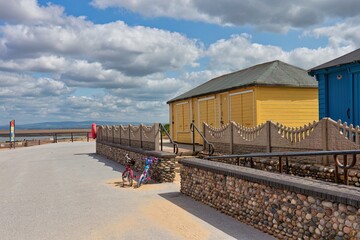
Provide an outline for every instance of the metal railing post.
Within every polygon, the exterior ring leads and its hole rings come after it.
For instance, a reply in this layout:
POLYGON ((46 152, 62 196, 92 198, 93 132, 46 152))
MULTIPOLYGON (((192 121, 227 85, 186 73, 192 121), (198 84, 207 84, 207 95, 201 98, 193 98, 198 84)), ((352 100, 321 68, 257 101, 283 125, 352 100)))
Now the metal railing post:
POLYGON ((195 152, 195 136, 194 125, 195 124, 191 123, 192 137, 193 152, 195 152))
MULTIPOLYGON (((205 150, 205 145, 206 143, 209 148, 209 155, 212 155, 213 154, 215 149, 214 148, 213 144, 209 142, 193 123, 191 123, 190 128, 193 133, 193 137, 194 135, 195 129, 202 138, 204 142, 204 146, 203 150, 205 150)), ((195 152, 195 145, 194 136, 193 139, 193 152, 195 152)))
POLYGON ((169 133, 164 126, 160 123, 159 124, 159 131, 161 135, 160 137, 161 141, 161 152, 163 149, 163 142, 162 131, 164 131, 164 132, 168 137, 170 141, 173 145, 173 153, 177 154, 178 152, 178 144, 175 142, 174 142, 169 133))
POLYGON ((162 132, 163 130, 162 129, 163 127, 161 123, 159 123, 160 138, 160 142, 161 146, 160 147, 162 152, 163 150, 163 139, 162 132))

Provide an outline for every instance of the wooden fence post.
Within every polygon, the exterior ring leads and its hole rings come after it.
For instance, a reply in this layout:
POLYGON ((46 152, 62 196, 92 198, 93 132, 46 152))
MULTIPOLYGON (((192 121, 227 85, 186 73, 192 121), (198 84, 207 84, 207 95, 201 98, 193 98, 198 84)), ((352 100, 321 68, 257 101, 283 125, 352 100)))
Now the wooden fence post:
POLYGON ((108 126, 106 126, 106 142, 108 142, 108 126))
POLYGON ((269 154, 272 150, 271 149, 271 121, 268 120, 266 124, 267 126, 267 151, 269 154))
MULTIPOLYGON (((328 125, 329 119, 327 118, 322 118, 324 119, 319 120, 323 122, 322 127, 322 140, 323 150, 325 151, 329 150, 328 141, 329 134, 328 133, 328 125)), ((329 165, 329 156, 323 156, 322 160, 322 164, 326 166, 329 165)))
POLYGON ((119 125, 119 143, 121 146, 122 140, 121 142, 121 137, 122 133, 121 135, 122 131, 122 125, 119 125))
POLYGON ((140 141, 140 148, 143 148, 142 136, 143 130, 143 124, 140 124, 139 127, 140 141))
POLYGON ((128 138, 129 136, 128 142, 129 144, 127 145, 131 146, 131 126, 129 123, 128 128, 128 133, 129 131, 128 138))
POLYGON ((160 135, 162 134, 161 131, 160 126, 159 128, 160 124, 161 123, 154 123, 153 127, 154 129, 154 149, 155 151, 159 151, 159 137, 160 139, 159 133, 160 135))

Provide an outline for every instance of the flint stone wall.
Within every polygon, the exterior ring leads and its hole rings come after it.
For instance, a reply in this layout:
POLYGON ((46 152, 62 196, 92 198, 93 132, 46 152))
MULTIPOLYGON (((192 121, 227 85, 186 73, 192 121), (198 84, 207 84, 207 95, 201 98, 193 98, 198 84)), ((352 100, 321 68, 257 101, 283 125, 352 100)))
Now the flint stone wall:
POLYGON ((278 174, 221 163, 192 158, 180 160, 181 165, 181 192, 218 210, 280 239, 360 239, 360 192, 358 188, 296 177, 282 174, 278 174))
POLYGON ((175 159, 176 155, 171 153, 167 153, 159 151, 147 151, 142 149, 125 146, 117 144, 113 144, 105 142, 101 142, 97 141, 96 146, 96 153, 121 164, 126 166, 126 160, 124 156, 126 153, 137 162, 135 164, 133 168, 134 171, 141 172, 143 171, 145 164, 144 157, 151 156, 159 158, 160 162, 151 166, 150 170, 150 175, 152 179, 158 182, 173 182, 175 177, 175 159))
MULTIPOLYGON (((324 181, 329 182, 335 182, 335 165, 336 164, 332 163, 326 166, 310 163, 311 157, 308 157, 308 161, 304 161, 295 157, 289 157, 289 164, 287 168, 284 158, 282 162, 283 164, 283 172, 288 171, 288 174, 296 176, 305 177, 324 181)), ((279 172, 279 162, 278 158, 253 158, 253 166, 252 168, 265 171, 277 173, 279 172)), ((217 158, 213 159, 208 159, 208 161, 219 162, 234 165, 245 167, 251 167, 250 161, 246 160, 243 158, 238 159, 236 158, 217 158)), ((348 171, 348 184, 353 186, 360 187, 360 171, 358 167, 352 169, 348 171)), ((344 170, 339 168, 339 183, 344 183, 344 170)))

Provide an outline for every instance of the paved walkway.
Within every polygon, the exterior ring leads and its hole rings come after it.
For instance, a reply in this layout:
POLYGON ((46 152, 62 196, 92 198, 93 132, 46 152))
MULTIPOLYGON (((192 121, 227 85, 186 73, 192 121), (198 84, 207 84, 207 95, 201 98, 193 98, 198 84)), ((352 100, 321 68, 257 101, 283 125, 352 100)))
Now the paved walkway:
POLYGON ((95 143, 76 142, 52 144, 0 151, 0 238, 7 240, 63 240, 72 239, 76 240, 155 239, 159 240, 186 239, 239 239, 264 240, 273 238, 253 228, 243 224, 207 206, 179 193, 179 183, 153 184, 145 185, 138 189, 121 186, 120 173, 124 170, 122 166, 99 156, 95 154, 95 143))
MULTIPOLYGON (((191 156, 193 151, 193 145, 191 144, 178 144, 178 154, 176 155, 180 156, 184 155, 185 156, 191 156)), ((172 153, 173 151, 173 145, 168 139, 164 139, 163 142, 163 151, 172 153)), ((203 150, 203 146, 201 145, 195 145, 195 151, 201 151, 203 150)))

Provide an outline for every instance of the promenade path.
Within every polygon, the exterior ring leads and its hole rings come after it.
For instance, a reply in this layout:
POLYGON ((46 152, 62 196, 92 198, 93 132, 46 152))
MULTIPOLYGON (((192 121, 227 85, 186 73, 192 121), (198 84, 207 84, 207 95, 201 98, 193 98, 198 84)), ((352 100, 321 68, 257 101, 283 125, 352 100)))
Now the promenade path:
POLYGON ((7 240, 85 240, 148 239, 164 240, 181 239, 239 239, 264 240, 273 238, 251 227, 241 223, 207 206, 179 193, 179 182, 145 185, 138 189, 127 187, 122 187, 120 175, 124 168, 120 165, 95 154, 95 142, 75 142, 50 144, 12 150, 0 150, 0 239, 7 240))

